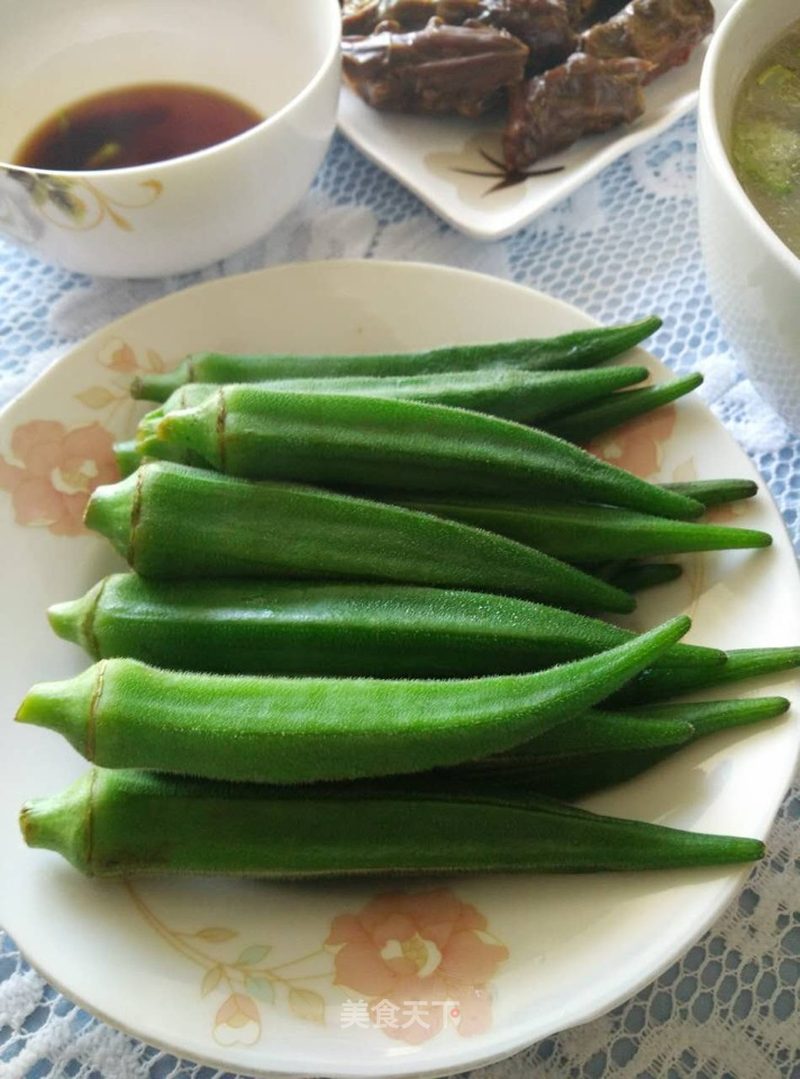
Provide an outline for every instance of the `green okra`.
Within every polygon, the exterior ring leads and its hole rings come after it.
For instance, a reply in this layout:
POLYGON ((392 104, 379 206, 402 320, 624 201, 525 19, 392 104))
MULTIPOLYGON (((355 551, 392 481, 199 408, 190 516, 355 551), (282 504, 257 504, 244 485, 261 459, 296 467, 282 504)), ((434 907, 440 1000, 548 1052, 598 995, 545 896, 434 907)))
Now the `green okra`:
MULTIPOLYGON (((257 383, 260 388, 268 392, 346 395, 416 401, 466 409, 520 422, 533 423, 557 412, 579 408, 590 402, 610 396, 615 391, 646 379, 649 371, 644 367, 625 366, 573 371, 529 371, 501 367, 413 376, 345 377, 276 380, 257 383)), ((139 427, 142 433, 155 426, 157 417, 199 404, 213 395, 218 387, 209 384, 189 383, 199 392, 187 396, 184 386, 171 395, 162 407, 146 415, 139 427)))
POLYGON ((105 659, 70 680, 34 685, 18 710, 17 721, 42 726, 62 734, 79 753, 103 767, 139 768, 232 780, 290 784, 418 772, 502 751, 582 714, 664 653, 685 634, 691 622, 685 616, 599 654, 531 674, 442 681, 231 676, 164 671, 129 659, 105 659))
POLYGON ((116 485, 98 487, 90 497, 85 518, 87 526, 105 535, 138 574, 156 578, 219 577, 301 578, 399 582, 462 588, 527 596, 556 605, 591 610, 631 610, 632 598, 600 580, 513 541, 463 525, 405 509, 306 487, 274 483, 255 483, 168 462, 150 462, 116 485))
POLYGON ((477 498, 405 497, 401 503, 411 509, 462 522, 502 535, 572 563, 594 563, 603 558, 626 559, 677 553, 744 548, 762 548, 772 544, 771 535, 758 530, 674 520, 619 508, 563 502, 545 502, 522 504, 477 498))
POLYGON ((603 707, 627 707, 670 699, 688 693, 800 668, 800 647, 780 647, 732 650, 726 653, 727 658, 724 664, 702 670, 684 669, 666 672, 650 670, 644 672, 621 690, 612 695, 603 707))
POLYGON ((139 448, 148 454, 151 444, 162 440, 198 453, 218 471, 243 478, 300 481, 334 486, 343 484, 372 489, 398 488, 407 490, 490 495, 497 498, 532 499, 569 496, 578 501, 601 502, 669 517, 691 517, 703 511, 695 501, 647 482, 584 451, 533 428, 464 410, 415 402, 331 395, 275 394, 254 386, 221 386, 213 397, 196 407, 167 414, 159 424, 156 439, 145 439, 139 448))
POLYGON ((761 859, 765 850, 759 840, 688 832, 648 823, 605 817, 526 794, 441 789, 441 783, 409 791, 406 786, 318 785, 301 791, 257 785, 223 783, 129 771, 92 770, 62 793, 25 804, 19 819, 26 844, 58 852, 83 873, 98 876, 130 876, 169 872, 278 877, 293 877, 371 873, 481 871, 582 872, 718 865, 761 859))
POLYGON ((132 397, 163 401, 182 384, 192 382, 223 384, 285 379, 350 376, 399 376, 470 370, 491 366, 514 367, 527 370, 564 370, 590 367, 617 356, 638 344, 661 326, 660 318, 650 317, 628 325, 579 331, 551 338, 452 346, 420 352, 371 355, 233 355, 215 352, 204 352, 191 355, 171 372, 139 376, 132 382, 132 397))
POLYGON ((648 589, 665 585, 677 580, 684 573, 680 564, 662 562, 650 563, 631 561, 624 561, 604 566, 598 571, 598 567, 592 567, 591 571, 612 585, 632 594, 648 589))
POLYGON ((728 479, 691 481, 664 484, 668 489, 687 496, 702 504, 707 509, 737 501, 754 497, 758 492, 758 485, 750 479, 728 479))
MULTIPOLYGON (((95 660, 127 656, 158 667, 229 674, 272 674, 401 677, 461 677, 534 671, 603 651, 632 638, 634 634, 607 623, 529 601, 482 593, 398 585, 309 583, 244 580, 153 581, 131 573, 108 576, 80 599, 52 606, 47 614, 57 634, 82 646, 95 660)), ((658 665, 713 664, 725 661, 721 651, 680 643, 659 658, 658 665)))
POLYGON ((600 435, 638 417, 671 403, 693 391, 704 381, 702 375, 695 373, 661 385, 632 390, 619 394, 614 394, 606 400, 560 417, 551 417, 543 422, 543 427, 555 436, 583 446, 600 435))
MULTIPOLYGON (((781 697, 695 703, 621 712, 613 715, 626 716, 633 736, 628 746, 614 745, 602 747, 603 729, 596 733, 593 750, 582 752, 578 744, 573 750, 538 756, 535 749, 548 747, 547 736, 551 734, 554 747, 558 750, 557 737, 563 729, 557 728, 529 744, 532 752, 521 746, 519 758, 511 752, 449 770, 466 781, 470 775, 568 801, 583 797, 634 778, 672 756, 684 746, 716 732, 762 722, 785 713, 791 702, 781 697), (660 747, 654 740, 648 748, 643 737, 638 745, 634 741, 636 728, 646 728, 650 723, 675 728, 671 742, 666 728, 660 747), (691 730, 689 736, 681 740, 677 729, 682 726, 691 730)), ((588 726, 594 712, 565 726, 562 732, 568 736, 576 725, 588 726)))
POLYGON ((141 462, 141 456, 136 447, 135 440, 125 440, 114 444, 113 449, 118 471, 121 479, 135 472, 141 462))

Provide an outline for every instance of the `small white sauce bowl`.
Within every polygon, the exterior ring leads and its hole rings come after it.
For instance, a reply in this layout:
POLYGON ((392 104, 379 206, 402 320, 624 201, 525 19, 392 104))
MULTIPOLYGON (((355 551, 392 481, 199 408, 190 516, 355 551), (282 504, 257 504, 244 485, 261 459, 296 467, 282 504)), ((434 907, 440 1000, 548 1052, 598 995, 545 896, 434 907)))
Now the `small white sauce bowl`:
POLYGON ((715 33, 704 66, 700 85, 699 120, 700 141, 698 171, 701 236, 711 292, 725 331, 739 359, 759 392, 790 425, 800 435, 800 261, 762 218, 738 181, 729 158, 734 104, 743 79, 764 52, 800 15, 798 0, 739 0, 715 33))
POLYGON ((265 234, 301 200, 320 164, 335 127, 339 88, 340 9, 337 0, 113 0, 25 0, 0 0, 0 151, 0 233, 35 250, 42 257, 70 269, 96 275, 146 277, 190 271, 228 255, 265 234), (190 83, 220 90, 256 108, 266 120, 237 137, 201 151, 159 163, 116 170, 69 172, 23 168, 9 164, 25 137, 61 107, 104 90, 149 82, 190 83))

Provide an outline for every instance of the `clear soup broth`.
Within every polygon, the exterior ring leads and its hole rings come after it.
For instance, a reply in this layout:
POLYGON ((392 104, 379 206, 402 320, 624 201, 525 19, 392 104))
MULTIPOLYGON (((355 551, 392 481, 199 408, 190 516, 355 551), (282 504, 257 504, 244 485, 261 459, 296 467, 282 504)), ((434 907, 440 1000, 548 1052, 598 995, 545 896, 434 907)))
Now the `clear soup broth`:
POLYGON ((732 137, 732 162, 737 175, 752 202, 771 227, 795 254, 800 256, 800 20, 791 26, 759 59, 744 80, 735 104, 732 137))

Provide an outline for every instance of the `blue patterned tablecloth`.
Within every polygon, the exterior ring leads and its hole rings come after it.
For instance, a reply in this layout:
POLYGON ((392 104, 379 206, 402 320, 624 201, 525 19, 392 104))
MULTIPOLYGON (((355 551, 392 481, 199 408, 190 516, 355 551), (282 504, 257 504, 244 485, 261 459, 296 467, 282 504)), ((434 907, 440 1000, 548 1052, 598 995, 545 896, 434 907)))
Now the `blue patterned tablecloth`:
MULTIPOLYGON (((573 303, 610 323, 656 311, 666 319, 651 348, 675 370, 700 369, 706 380, 701 394, 753 459, 779 505, 796 547, 799 539, 800 443, 754 392, 725 341, 708 295, 699 246, 695 189, 695 123, 690 116, 651 144, 626 156, 549 213, 505 241, 483 246, 445 227, 402 187, 368 162, 341 137, 336 137, 314 186, 299 208, 268 239, 203 272, 176 278, 135 282, 90 279, 55 269, 0 241, 0 405, 9 399, 81 337, 140 304, 196 282, 287 261, 341 257, 413 259, 475 269, 529 285, 573 303)), ((800 1079, 800 828, 800 792, 796 787, 786 799, 770 839, 769 855, 716 926, 673 967, 623 1006, 587 1025, 546 1039, 510 1060, 473 1073, 476 1079, 611 1079, 800 1079)), ((88 1079, 220 1079, 219 1072, 177 1059, 133 1040, 89 1017, 53 990, 24 963, 11 940, 0 935, 0 1079, 39 1079, 46 1076, 88 1079)))

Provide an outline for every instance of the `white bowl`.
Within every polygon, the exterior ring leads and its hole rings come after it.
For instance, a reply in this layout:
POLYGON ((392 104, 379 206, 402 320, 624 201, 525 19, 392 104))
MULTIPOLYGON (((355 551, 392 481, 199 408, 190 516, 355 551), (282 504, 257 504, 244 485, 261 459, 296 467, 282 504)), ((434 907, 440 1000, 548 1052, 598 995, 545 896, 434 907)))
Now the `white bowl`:
POLYGON ((11 106, 0 110, 0 233, 32 247, 44 258, 85 273, 114 276, 150 276, 189 271, 228 255, 266 233, 301 199, 319 166, 334 129, 339 88, 340 10, 336 0, 123 0, 25 0, 0 0, 0 100, 11 106), (157 164, 114 170, 59 173, 8 165, 25 136, 62 106, 106 89, 147 82, 193 83, 218 89, 255 107, 267 119, 237 137, 204 150, 157 164))
POLYGON ((701 78, 699 113, 700 144, 699 163, 699 200, 701 235, 712 295, 727 335, 739 359, 762 396, 781 414, 796 433, 800 433, 800 261, 762 218, 739 183, 729 159, 733 108, 742 80, 768 46, 777 41, 783 31, 800 18, 799 0, 739 0, 714 35, 701 78))

